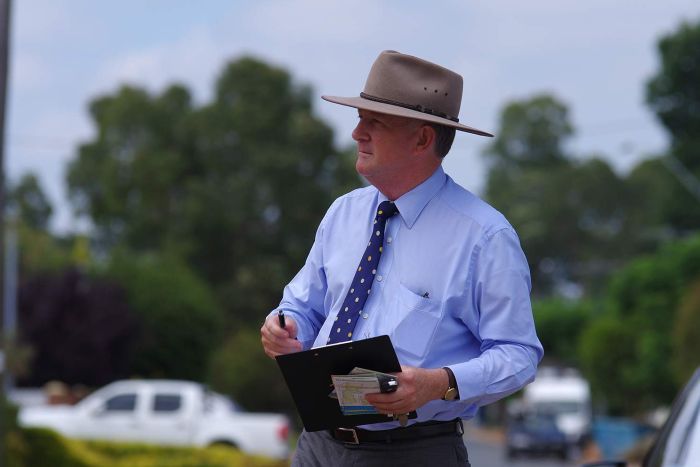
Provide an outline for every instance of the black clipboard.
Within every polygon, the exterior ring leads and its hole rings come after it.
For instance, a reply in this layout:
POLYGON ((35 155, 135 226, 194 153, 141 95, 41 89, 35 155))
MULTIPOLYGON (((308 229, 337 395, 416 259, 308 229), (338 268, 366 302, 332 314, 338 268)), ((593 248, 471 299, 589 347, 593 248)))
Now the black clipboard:
MULTIPOLYGON (((300 415, 305 428, 309 432, 340 427, 351 427, 368 424, 393 421, 392 417, 382 414, 343 415, 337 400, 328 396, 333 389, 331 374, 348 374, 353 368, 358 367, 387 373, 400 372, 401 367, 390 339, 387 334, 367 339, 336 344, 295 353, 277 356, 276 359, 300 415)), ((416 418, 416 411, 410 413, 408 418, 416 418)))

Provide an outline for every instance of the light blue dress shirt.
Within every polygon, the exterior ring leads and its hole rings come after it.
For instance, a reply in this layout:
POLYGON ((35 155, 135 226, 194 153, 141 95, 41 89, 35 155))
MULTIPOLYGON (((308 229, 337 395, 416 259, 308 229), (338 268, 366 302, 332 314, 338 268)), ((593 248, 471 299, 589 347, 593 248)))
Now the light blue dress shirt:
MULTIPOLYGON (((458 185, 439 167, 427 180, 395 201, 400 212, 387 222, 383 251, 372 288, 351 339, 358 340, 385 334, 389 335, 402 365, 427 368, 451 367, 459 387, 460 401, 432 401, 418 409, 418 421, 472 418, 479 407, 515 392, 533 379, 543 351, 535 331, 530 301, 530 276, 527 262, 514 229, 500 213, 476 196, 458 185)), ((387 198, 373 186, 355 190, 337 199, 331 206, 321 222, 305 265, 285 288, 280 307, 298 323, 298 337, 305 349, 325 345, 372 231, 373 220, 378 205, 387 198)), ((396 422, 365 426, 369 429, 385 429, 397 426, 396 422)))

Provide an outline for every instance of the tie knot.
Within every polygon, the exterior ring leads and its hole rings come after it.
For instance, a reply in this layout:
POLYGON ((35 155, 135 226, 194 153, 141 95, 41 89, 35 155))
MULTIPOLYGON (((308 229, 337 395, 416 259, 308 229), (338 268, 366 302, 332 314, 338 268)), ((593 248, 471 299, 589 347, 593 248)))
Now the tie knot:
POLYGON ((397 206, 392 202, 387 200, 380 203, 378 207, 377 214, 377 218, 381 218, 386 219, 392 216, 398 212, 397 206))

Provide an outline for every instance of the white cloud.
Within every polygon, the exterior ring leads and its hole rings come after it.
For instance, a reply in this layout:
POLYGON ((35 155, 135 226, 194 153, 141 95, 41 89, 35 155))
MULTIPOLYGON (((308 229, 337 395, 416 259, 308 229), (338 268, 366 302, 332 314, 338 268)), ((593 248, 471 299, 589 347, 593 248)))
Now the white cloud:
POLYGON ((95 81, 90 85, 91 95, 114 91, 117 86, 123 83, 139 84, 153 91, 159 90, 175 82, 184 82, 201 98, 206 95, 211 87, 211 80, 223 60, 222 55, 216 41, 208 30, 197 27, 175 42, 161 44, 129 52, 105 61, 98 72, 95 81))

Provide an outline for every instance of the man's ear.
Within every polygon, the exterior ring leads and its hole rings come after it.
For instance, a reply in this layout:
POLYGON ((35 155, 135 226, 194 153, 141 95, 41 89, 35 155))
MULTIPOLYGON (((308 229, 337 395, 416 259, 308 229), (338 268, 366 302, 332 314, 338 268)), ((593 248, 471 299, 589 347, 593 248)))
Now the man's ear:
POLYGON ((434 145, 436 137, 436 133, 434 129, 430 125, 424 124, 417 130, 418 134, 415 150, 421 153, 428 151, 429 152, 434 150, 434 145))

